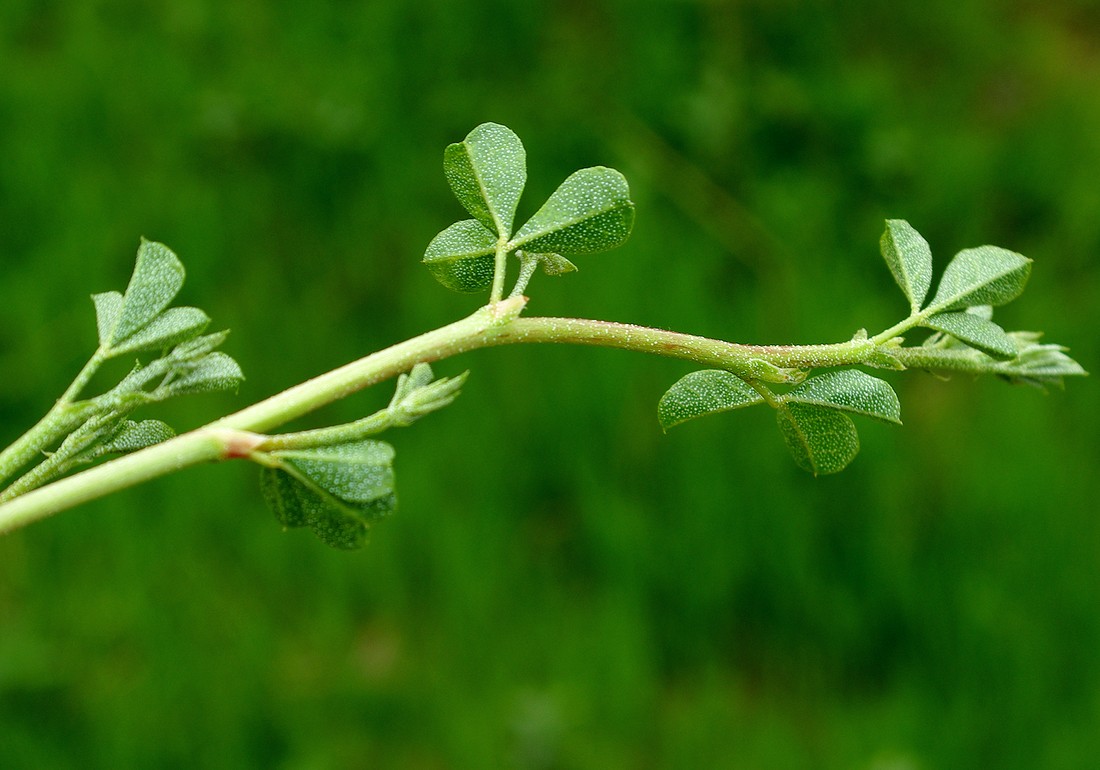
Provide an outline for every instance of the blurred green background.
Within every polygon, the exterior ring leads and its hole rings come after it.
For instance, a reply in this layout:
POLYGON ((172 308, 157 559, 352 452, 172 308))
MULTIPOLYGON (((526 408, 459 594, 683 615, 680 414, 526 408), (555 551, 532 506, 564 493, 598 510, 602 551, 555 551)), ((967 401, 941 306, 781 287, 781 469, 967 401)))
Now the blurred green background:
MULTIPOLYGON (((457 405, 394 436, 402 507, 362 553, 331 552, 306 532, 281 533, 258 496, 254 469, 208 466, 131 490, 0 539, 0 767, 329 768, 1084 768, 1100 757, 1100 530, 1097 521, 1099 400, 1087 379, 1050 395, 989 380, 893 374, 907 422, 902 430, 862 423, 863 453, 844 475, 813 480, 790 462, 767 409, 727 415, 661 435, 655 400, 689 365, 613 351, 548 347, 486 350, 437 366, 439 374, 473 373, 457 405)), ((519 215, 529 214, 566 174, 583 165, 614 164, 630 178, 639 216, 632 241, 561 279, 535 278, 531 312, 630 321, 747 342, 825 342, 893 324, 907 309, 876 251, 884 217, 907 217, 929 240, 942 265, 957 249, 993 241, 1036 259, 1029 292, 997 316, 1009 328, 1040 328, 1096 371, 1100 304, 1100 8, 1089 0, 800 3, 642 0, 346 2, 4 0, 0 13, 0 443, 7 444, 48 408, 92 350, 95 328, 88 293, 124 287, 140 235, 168 242, 190 269, 181 302, 199 305, 234 333, 226 347, 249 376, 238 395, 200 397, 157 414, 186 429, 358 356, 473 311, 479 299, 444 291, 417 262, 431 236, 462 214, 441 176, 441 149, 486 119, 509 124, 527 143, 530 182, 519 215)), ((304 424, 354 419, 386 402, 389 386, 349 399, 304 424)))

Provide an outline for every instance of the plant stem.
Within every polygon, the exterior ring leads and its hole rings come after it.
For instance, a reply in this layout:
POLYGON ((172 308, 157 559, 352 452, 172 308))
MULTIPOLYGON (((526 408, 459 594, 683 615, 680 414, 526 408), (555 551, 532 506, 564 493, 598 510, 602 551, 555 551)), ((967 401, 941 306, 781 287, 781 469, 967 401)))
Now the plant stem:
POLYGON ((0 486, 47 448, 68 435, 85 421, 91 409, 74 403, 77 397, 87 384, 106 358, 101 347, 95 352, 63 394, 41 420, 0 453, 0 486))
POLYGON ((361 389, 409 370, 417 363, 435 361, 475 349, 509 344, 548 343, 602 346, 649 353, 729 370, 751 381, 791 383, 802 379, 801 369, 867 363, 878 348, 874 339, 857 339, 835 344, 796 346, 741 345, 698 336, 620 323, 568 318, 519 318, 527 299, 521 296, 487 305, 466 318, 395 345, 317 377, 196 430, 60 480, 0 504, 0 534, 90 500, 193 465, 221 459, 248 457, 269 439, 263 433, 361 389))

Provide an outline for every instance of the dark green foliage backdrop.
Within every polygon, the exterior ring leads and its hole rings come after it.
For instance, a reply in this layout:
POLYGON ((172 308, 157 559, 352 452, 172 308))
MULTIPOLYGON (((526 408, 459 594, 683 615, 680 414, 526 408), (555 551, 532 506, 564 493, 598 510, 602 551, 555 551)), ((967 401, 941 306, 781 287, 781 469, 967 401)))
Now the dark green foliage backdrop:
MULTIPOLYGON (((205 467, 106 499, 0 540, 0 767, 557 768, 1083 768, 1100 754, 1100 529, 1096 519, 1099 403, 1090 380, 1049 396, 996 382, 896 375, 906 427, 863 426, 864 452, 844 475, 814 481, 793 467, 765 410, 716 418, 660 435, 655 399, 689 367, 621 352, 547 348, 487 350, 438 367, 445 375, 473 369, 458 404, 395 437, 402 508, 360 553, 331 552, 305 533, 281 534, 262 505, 248 467, 205 467)), ((893 323, 906 309, 876 251, 884 217, 907 217, 930 241, 942 264, 956 249, 993 241, 1037 260, 1028 294, 997 317, 1010 328, 1042 328, 1096 370, 1100 225, 1100 14, 1093 2, 770 3, 766 2, 282 2, 5 0, 0 18, 0 444, 14 438, 52 403, 95 344, 89 293, 123 286, 140 235, 170 243, 190 268, 183 296, 235 331, 227 346, 249 375, 238 396, 198 398, 169 414, 184 429, 389 343, 468 313, 477 300, 445 292, 417 262, 430 237, 461 214, 441 175, 441 148, 486 119, 511 125, 528 143, 530 187, 520 220, 573 168, 605 162, 627 173, 639 210, 634 239, 622 250, 582 260, 579 274, 533 283, 532 312, 626 320, 745 341, 829 341, 893 323)), ((354 419, 386 400, 389 391, 358 395, 317 419, 354 419)))

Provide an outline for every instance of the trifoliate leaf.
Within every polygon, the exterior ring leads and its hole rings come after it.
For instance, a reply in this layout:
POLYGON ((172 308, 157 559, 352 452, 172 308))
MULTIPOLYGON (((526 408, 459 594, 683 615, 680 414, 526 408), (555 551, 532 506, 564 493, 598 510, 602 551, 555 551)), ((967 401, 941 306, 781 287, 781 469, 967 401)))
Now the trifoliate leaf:
POLYGON ((464 220, 453 224, 438 234, 427 247, 423 260, 434 277, 445 286, 459 292, 475 292, 490 287, 494 277, 497 237, 476 220, 464 220))
POLYGON ((977 305, 999 306, 1011 301, 1023 291, 1030 273, 1031 260, 1019 254, 994 246, 983 246, 959 252, 946 268, 935 296, 929 306, 939 312, 954 310, 977 305))
POLYGON ((198 393, 236 389, 244 379, 243 373, 235 360, 225 353, 213 352, 200 359, 186 373, 170 382, 166 387, 172 397, 183 394, 198 393))
POLYGON ((930 286, 933 266, 931 252, 928 244, 924 238, 904 220, 887 220, 885 230, 880 240, 881 252, 895 280, 909 301, 913 311, 918 311, 926 296, 930 286))
POLYGON ((926 319, 922 325, 949 334, 970 346, 988 354, 995 359, 1008 360, 1016 357, 1017 353, 1016 345, 1008 335, 999 325, 976 314, 968 312, 948 312, 934 315, 926 319))
POLYGON ((200 335, 211 320, 202 310, 192 307, 177 307, 167 309, 146 326, 111 349, 111 354, 115 356, 150 349, 164 349, 192 339, 200 335))
POLYGON ((158 420, 151 420, 138 421, 124 420, 107 440, 97 448, 96 455, 115 453, 127 453, 139 450, 167 440, 175 436, 173 429, 165 423, 158 420))
POLYGON ((708 414, 736 409, 753 405, 763 401, 760 394, 730 372, 719 370, 702 370, 688 374, 675 383, 661 398, 658 405, 658 416, 661 426, 665 430, 694 418, 708 414))
POLYGON ((630 201, 627 181, 618 171, 604 167, 593 167, 577 171, 566 179, 539 210, 516 234, 512 241, 512 246, 535 252, 550 252, 565 255, 583 254, 608 250, 622 244, 630 234, 634 218, 634 204, 630 201))
POLYGON ((784 396, 784 402, 823 406, 828 408, 866 416, 887 422, 900 424, 900 404, 896 394, 887 382, 855 369, 846 369, 827 372, 807 380, 784 396))
POLYGON ((393 450, 387 443, 375 441, 361 441, 353 443, 312 449, 272 453, 280 466, 264 468, 261 474, 261 488, 264 496, 279 521, 286 527, 309 526, 322 541, 331 546, 344 549, 358 548, 365 544, 370 522, 392 512, 396 505, 392 468, 393 450))
POLYGON ((473 217, 492 232, 507 239, 511 233, 515 211, 526 181, 525 151, 519 137, 507 127, 493 123, 485 123, 472 130, 462 142, 449 145, 444 152, 444 173, 456 197, 473 217))
POLYGON ((185 272, 182 264, 173 252, 162 244, 143 239, 138 251, 135 268, 124 296, 118 318, 106 342, 112 347, 146 326, 168 306, 178 293, 184 282, 185 272))
POLYGON ((856 426, 848 416, 834 409, 807 403, 792 402, 783 404, 777 411, 778 427, 791 454, 798 466, 816 475, 825 475, 842 471, 859 452, 859 441, 856 426))

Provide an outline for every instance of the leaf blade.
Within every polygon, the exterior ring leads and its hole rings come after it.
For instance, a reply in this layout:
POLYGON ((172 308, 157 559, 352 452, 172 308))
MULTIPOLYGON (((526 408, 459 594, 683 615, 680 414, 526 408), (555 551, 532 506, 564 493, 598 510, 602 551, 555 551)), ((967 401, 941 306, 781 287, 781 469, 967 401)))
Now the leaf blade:
POLYGON ((777 422, 785 443, 797 465, 816 476, 836 473, 844 469, 859 452, 859 441, 856 426, 847 415, 833 409, 811 404, 794 402, 781 405, 777 412, 777 422))
POLYGON ((928 308, 934 313, 950 311, 977 305, 999 306, 1011 301, 1023 291, 1030 273, 1032 260, 1003 248, 988 245, 960 251, 947 266, 936 293, 928 308))
POLYGON ((209 324, 211 319, 200 309, 192 307, 176 307, 167 309, 140 330, 127 338, 117 345, 111 348, 111 357, 156 348, 168 348, 195 338, 201 334, 209 324))
POLYGON ((865 416, 882 421, 900 425, 900 402, 892 387, 883 380, 856 369, 846 369, 827 372, 807 380, 784 395, 784 401, 819 406, 865 416))
POLYGON ((505 126, 494 123, 483 123, 472 130, 462 142, 451 144, 444 150, 444 174, 456 197, 473 217, 489 230, 506 239, 510 237, 516 208, 526 182, 525 150, 519 137, 505 126))
POLYGON ((882 255, 896 282, 910 302, 911 308, 914 312, 918 311, 924 300, 930 287, 933 269, 932 254, 927 242, 906 220, 887 220, 884 232, 880 239, 880 248, 882 255))
POLYGON ((426 249, 423 259, 433 277, 449 289, 464 293, 470 293, 483 290, 492 284, 495 268, 496 237, 476 219, 457 221, 435 236, 426 249))
POLYGON ((950 335, 972 347, 986 353, 997 360, 1011 360, 1019 354, 1016 345, 1003 328, 992 321, 969 312, 948 312, 934 315, 926 319, 922 324, 927 327, 950 335))
POLYGON ((724 370, 701 370, 687 374, 671 386, 658 402, 658 419, 664 431, 700 416, 742 408, 764 402, 760 394, 735 375, 724 370))
POLYGON ((185 270, 177 256, 164 244, 142 239, 138 252, 134 270, 123 298, 122 307, 108 343, 114 345, 124 340, 144 327, 165 310, 181 289, 185 278, 185 270))
POLYGON ((567 256, 605 251, 621 244, 629 237, 634 222, 634 205, 629 196, 629 186, 622 174, 613 169, 599 166, 579 170, 570 175, 557 189, 529 221, 522 226, 509 246, 535 252, 550 252, 567 256))

